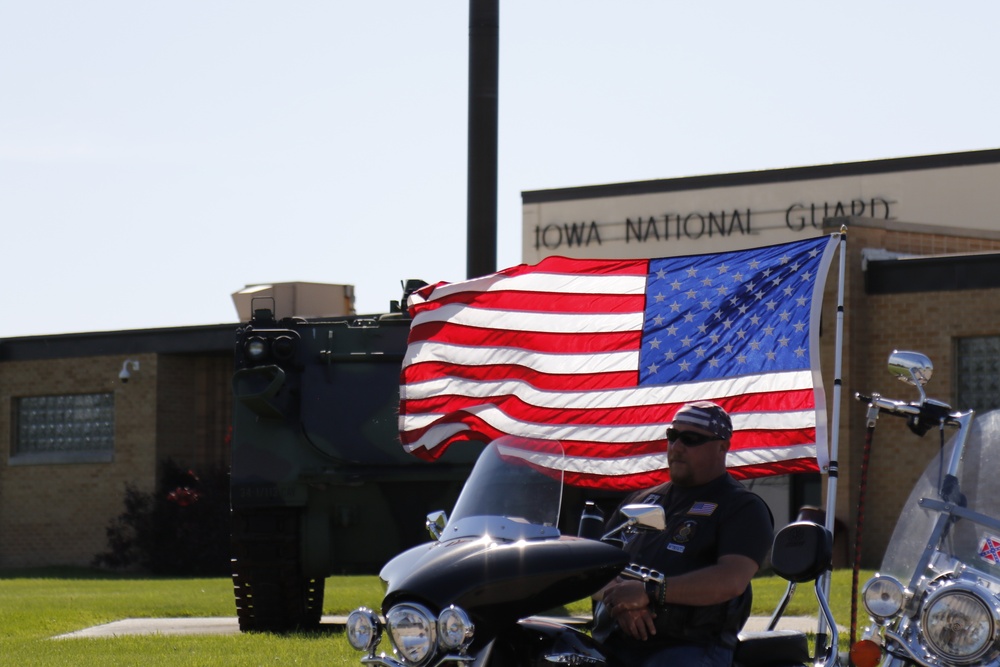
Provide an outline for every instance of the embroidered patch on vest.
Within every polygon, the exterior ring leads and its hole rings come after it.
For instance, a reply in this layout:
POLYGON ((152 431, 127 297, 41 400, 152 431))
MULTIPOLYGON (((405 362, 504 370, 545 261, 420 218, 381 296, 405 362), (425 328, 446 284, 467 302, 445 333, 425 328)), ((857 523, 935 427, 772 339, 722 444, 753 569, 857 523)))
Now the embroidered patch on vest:
POLYGON ((696 501, 687 512, 688 515, 711 516, 718 507, 716 503, 701 501, 696 501))
POLYGON ((695 533, 698 525, 696 521, 692 520, 687 520, 680 525, 674 535, 671 539, 671 543, 683 544, 689 541, 695 533))

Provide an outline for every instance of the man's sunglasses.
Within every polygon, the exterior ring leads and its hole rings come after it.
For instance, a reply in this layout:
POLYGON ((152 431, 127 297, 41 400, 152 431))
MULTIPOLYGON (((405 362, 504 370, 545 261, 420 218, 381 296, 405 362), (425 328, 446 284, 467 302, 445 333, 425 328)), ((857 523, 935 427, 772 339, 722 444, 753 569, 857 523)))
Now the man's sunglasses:
POLYGON ((720 440, 722 439, 714 435, 709 435, 688 431, 679 431, 671 427, 667 429, 666 434, 668 442, 672 444, 678 440, 687 447, 699 446, 709 442, 720 440))

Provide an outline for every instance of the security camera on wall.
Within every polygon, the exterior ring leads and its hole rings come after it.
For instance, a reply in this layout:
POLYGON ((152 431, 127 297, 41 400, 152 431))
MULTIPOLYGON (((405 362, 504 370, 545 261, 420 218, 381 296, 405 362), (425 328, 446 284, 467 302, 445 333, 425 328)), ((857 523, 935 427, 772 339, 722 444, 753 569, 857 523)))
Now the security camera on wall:
POLYGON ((139 362, 135 360, 125 360, 122 366, 122 368, 118 376, 121 383, 128 383, 131 378, 131 372, 139 372, 139 362))

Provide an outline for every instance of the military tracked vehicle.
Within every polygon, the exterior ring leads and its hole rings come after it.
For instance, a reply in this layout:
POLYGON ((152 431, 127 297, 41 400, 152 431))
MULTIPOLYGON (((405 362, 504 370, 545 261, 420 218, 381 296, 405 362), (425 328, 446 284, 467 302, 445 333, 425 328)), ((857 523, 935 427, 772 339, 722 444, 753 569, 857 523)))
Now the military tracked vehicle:
MULTIPOLYGON (((400 371, 411 320, 396 302, 390 305, 390 312, 378 315, 275 319, 273 297, 253 299, 251 320, 238 327, 235 346, 234 401, 231 490, 233 583, 241 631, 281 631, 316 628, 321 620, 325 579, 334 574, 376 573, 393 554, 428 539, 424 526, 427 513, 452 506, 481 446, 454 447, 432 465, 405 452, 398 439, 398 396, 400 371)), ((425 283, 410 280, 404 289, 403 304, 408 293, 425 283)))

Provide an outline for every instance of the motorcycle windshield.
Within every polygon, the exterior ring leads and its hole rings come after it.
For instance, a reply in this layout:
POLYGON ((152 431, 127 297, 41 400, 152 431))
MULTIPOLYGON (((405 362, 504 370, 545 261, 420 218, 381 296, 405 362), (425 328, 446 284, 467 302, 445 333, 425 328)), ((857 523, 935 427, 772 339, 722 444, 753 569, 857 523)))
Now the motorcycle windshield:
POLYGON ((893 576, 905 584, 916 572, 920 560, 928 546, 969 565, 996 574, 1000 573, 1000 532, 995 526, 1000 518, 1000 409, 975 418, 971 426, 957 474, 961 501, 974 515, 957 520, 945 530, 938 544, 930 544, 940 514, 937 510, 920 506, 922 499, 942 500, 941 484, 958 436, 954 435, 939 454, 935 455, 915 485, 901 512, 885 554, 880 572, 893 576))
POLYGON ((442 534, 441 540, 486 536, 503 540, 534 539, 551 539, 559 536, 558 523, 562 497, 563 477, 560 462, 563 458, 562 446, 558 442, 533 440, 508 436, 494 441, 482 452, 457 501, 451 517, 442 534))

